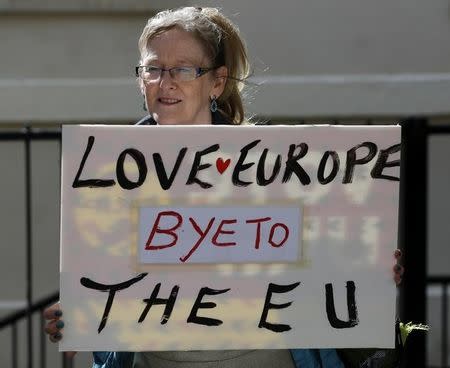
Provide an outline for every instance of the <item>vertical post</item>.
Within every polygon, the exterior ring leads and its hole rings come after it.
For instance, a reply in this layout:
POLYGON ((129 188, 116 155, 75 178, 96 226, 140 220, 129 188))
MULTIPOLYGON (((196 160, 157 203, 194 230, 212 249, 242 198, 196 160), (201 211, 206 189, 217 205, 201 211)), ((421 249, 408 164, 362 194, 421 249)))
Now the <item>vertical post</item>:
POLYGON ((17 337, 17 325, 15 321, 12 325, 12 366, 13 368, 17 368, 18 366, 18 359, 17 342, 18 344, 17 337))
POLYGON ((43 313, 43 309, 39 309, 40 319, 40 368, 46 368, 46 338, 44 330, 45 326, 45 319, 43 313))
POLYGON ((31 190, 31 164, 30 141, 30 129, 27 125, 25 129, 25 180, 26 186, 25 190, 26 214, 26 277, 27 283, 26 290, 27 310, 28 308, 27 317, 27 350, 28 354, 27 359, 27 367, 32 368, 33 366, 33 325, 31 309, 32 303, 32 240, 31 242, 32 234, 32 221, 31 190))
POLYGON ((443 279, 442 288, 442 298, 441 309, 442 317, 441 344, 442 348, 441 365, 443 367, 448 367, 447 363, 448 345, 447 341, 448 327, 448 318, 447 311, 448 313, 447 305, 448 291, 447 293, 448 287, 448 283, 443 279))
MULTIPOLYGON (((401 288, 400 311, 400 320, 407 322, 424 323, 426 319, 426 273, 427 255, 426 250, 427 232, 426 228, 427 220, 427 155, 428 151, 427 128, 427 120, 423 118, 414 118, 402 122, 401 182, 400 187, 399 236, 399 244, 403 252, 403 260, 405 268, 405 273, 401 288)), ((407 341, 405 354, 406 366, 425 367, 425 334, 415 334, 407 341)))
POLYGON ((73 358, 69 358, 65 352, 62 352, 63 362, 63 368, 73 368, 73 358))

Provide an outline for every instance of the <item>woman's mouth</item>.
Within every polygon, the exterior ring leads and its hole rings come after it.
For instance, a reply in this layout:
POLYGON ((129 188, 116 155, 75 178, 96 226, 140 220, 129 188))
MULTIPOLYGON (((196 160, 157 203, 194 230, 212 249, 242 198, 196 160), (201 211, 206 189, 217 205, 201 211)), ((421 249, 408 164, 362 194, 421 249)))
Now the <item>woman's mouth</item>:
POLYGON ((166 98, 162 97, 164 98, 158 98, 158 102, 164 105, 171 106, 169 105, 174 105, 180 102, 181 102, 181 100, 172 98, 166 98))

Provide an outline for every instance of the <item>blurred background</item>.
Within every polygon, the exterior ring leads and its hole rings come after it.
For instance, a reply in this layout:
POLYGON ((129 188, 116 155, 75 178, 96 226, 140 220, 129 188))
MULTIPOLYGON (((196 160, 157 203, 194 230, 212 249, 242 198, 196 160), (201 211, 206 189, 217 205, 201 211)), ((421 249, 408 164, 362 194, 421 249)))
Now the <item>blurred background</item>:
POLYGON ((59 222, 60 124, 100 123, 130 124, 145 115, 134 75, 134 67, 138 61, 137 40, 148 18, 161 9, 188 5, 219 6, 239 27, 247 43, 253 64, 254 74, 246 94, 247 112, 256 119, 279 123, 307 124, 318 123, 341 124, 403 124, 403 138, 399 246, 404 250, 404 261, 407 271, 400 293, 399 311, 402 320, 428 323, 432 329, 425 335, 413 334, 406 352, 411 366, 443 367, 449 365, 448 312, 448 286, 450 278, 450 229, 447 216, 450 211, 450 168, 448 162, 450 155, 450 0, 399 0, 395 1, 325 0, 240 1, 236 0, 195 2, 171 0, 159 1, 125 0, 0 0, 0 229, 1 233, 0 282, 0 367, 90 367, 90 353, 79 354, 73 362, 63 362, 55 344, 46 344, 41 335, 40 309, 47 303, 58 299, 59 275, 59 222))

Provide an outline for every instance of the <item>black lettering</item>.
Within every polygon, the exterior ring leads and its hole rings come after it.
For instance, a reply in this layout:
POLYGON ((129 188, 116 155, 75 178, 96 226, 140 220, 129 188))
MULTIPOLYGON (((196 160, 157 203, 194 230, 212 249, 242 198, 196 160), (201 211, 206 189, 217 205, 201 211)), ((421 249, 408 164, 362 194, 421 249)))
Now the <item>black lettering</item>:
POLYGON ((141 273, 141 274, 131 279, 121 283, 111 285, 98 283, 88 278, 84 277, 80 278, 80 282, 84 287, 97 290, 103 292, 108 291, 109 293, 102 318, 98 328, 98 333, 100 333, 105 326, 111 309, 116 292, 123 290, 140 281, 145 277, 146 277, 148 273, 141 273))
POLYGON ((240 180, 239 176, 240 172, 244 171, 248 169, 255 164, 253 162, 245 164, 244 163, 245 160, 247 156, 249 150, 255 147, 261 140, 256 140, 252 142, 243 147, 240 151, 240 155, 238 161, 235 166, 233 172, 232 177, 232 181, 235 186, 247 186, 253 183, 253 182, 244 181, 240 180))
POLYGON ((319 183, 324 185, 330 183, 336 176, 339 170, 340 162, 338 154, 334 151, 326 151, 323 156, 320 162, 317 175, 319 183), (325 178, 325 169, 327 161, 330 156, 332 157, 332 161, 333 165, 332 169, 329 175, 325 178))
POLYGON ((166 324, 172 313, 179 289, 179 286, 177 285, 173 287, 168 299, 157 298, 160 289, 161 283, 158 283, 155 287, 149 299, 142 300, 147 304, 138 321, 140 323, 144 321, 152 305, 166 305, 163 315, 161 319, 161 325, 166 324))
POLYGON ((176 161, 173 169, 168 178, 161 156, 158 152, 153 154, 153 159, 156 171, 159 181, 160 185, 163 190, 168 190, 173 183, 182 161, 187 151, 187 147, 183 147, 178 153, 176 161))
POLYGON ((95 140, 95 136, 89 136, 87 145, 80 164, 79 168, 72 185, 73 188, 88 187, 92 188, 95 187, 106 187, 113 186, 117 183, 112 179, 104 180, 106 179, 95 179, 79 180, 80 177, 87 159, 93 146, 95 140))
POLYGON ((281 155, 277 155, 277 156, 273 169, 271 176, 267 180, 265 177, 265 164, 267 156, 268 151, 267 147, 266 149, 264 149, 258 163, 256 177, 258 185, 263 186, 265 186, 273 182, 278 175, 280 171, 281 165, 281 155))
POLYGON ((118 158, 116 165, 116 175, 120 186, 124 189, 131 190, 138 187, 142 185, 146 178, 147 174, 147 167, 145 158, 143 154, 138 150, 133 148, 129 148, 122 151, 118 158), (138 169, 139 175, 138 180, 135 182, 129 180, 126 175, 124 169, 124 165, 125 159, 127 155, 130 155, 134 160, 138 169))
POLYGON ((285 293, 291 291, 297 287, 301 282, 297 282, 289 285, 280 285, 269 283, 268 289, 266 295, 263 311, 261 315, 260 321, 258 327, 263 328, 279 333, 291 330, 291 326, 284 324, 275 324, 267 322, 267 318, 269 309, 283 309, 288 307, 293 303, 291 302, 280 304, 272 304, 271 301, 272 293, 285 293))
POLYGON ((388 175, 382 175, 384 168, 391 167, 400 167, 400 159, 394 160, 389 162, 387 161, 390 154, 393 154, 400 151, 401 147, 401 144, 396 144, 384 150, 380 150, 380 152, 376 163, 371 172, 372 178, 377 179, 383 179, 395 181, 399 181, 401 178, 388 175))
POLYGON ((307 154, 308 150, 308 145, 305 143, 298 144, 300 145, 291 144, 289 148, 285 171, 283 177, 282 182, 285 183, 289 181, 294 172, 298 178, 303 185, 307 185, 311 183, 310 177, 298 162, 302 158, 307 154), (299 154, 295 155, 294 154, 297 148, 300 148, 299 154))
POLYGON ((347 281, 346 285, 347 291, 347 297, 348 321, 344 321, 337 318, 335 308, 334 302, 333 287, 331 283, 325 284, 326 296, 326 311, 328 320, 330 324, 333 328, 339 329, 355 327, 359 323, 357 309, 355 299, 355 283, 352 281, 347 281))
POLYGON ((192 166, 186 185, 191 185, 189 184, 197 183, 201 188, 206 189, 212 187, 212 184, 202 181, 196 177, 198 171, 205 169, 211 166, 209 163, 205 164, 201 164, 201 158, 205 155, 218 150, 220 146, 219 144, 215 144, 201 151, 196 152, 194 160, 192 166))
POLYGON ((375 155, 377 151, 377 145, 371 142, 364 142, 350 149, 347 153, 345 174, 343 180, 343 184, 351 183, 353 179, 353 175, 354 169, 356 165, 362 165, 367 163, 372 160, 375 155), (356 150, 362 147, 366 147, 369 151, 365 157, 358 159, 356 157, 356 150))
POLYGON ((220 326, 223 322, 222 320, 205 317, 201 317, 197 316, 198 309, 203 308, 208 309, 216 307, 216 303, 212 302, 202 302, 203 295, 217 295, 228 292, 231 288, 221 290, 217 290, 211 289, 207 287, 204 287, 200 290, 186 323, 194 323, 209 326, 220 326))

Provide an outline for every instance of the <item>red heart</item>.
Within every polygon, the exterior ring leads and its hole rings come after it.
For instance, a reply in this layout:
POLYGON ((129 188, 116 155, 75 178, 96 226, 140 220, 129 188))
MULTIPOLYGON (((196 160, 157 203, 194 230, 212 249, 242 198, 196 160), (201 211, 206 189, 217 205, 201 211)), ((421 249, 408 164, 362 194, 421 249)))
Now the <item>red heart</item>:
POLYGON ((219 173, 222 174, 228 167, 231 161, 230 159, 225 160, 225 162, 222 158, 218 158, 216 161, 216 167, 219 173))

